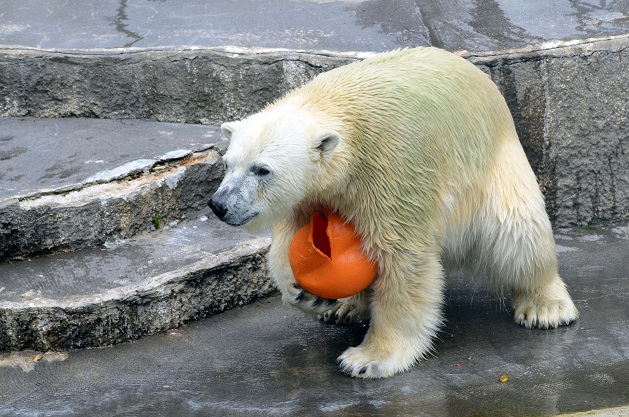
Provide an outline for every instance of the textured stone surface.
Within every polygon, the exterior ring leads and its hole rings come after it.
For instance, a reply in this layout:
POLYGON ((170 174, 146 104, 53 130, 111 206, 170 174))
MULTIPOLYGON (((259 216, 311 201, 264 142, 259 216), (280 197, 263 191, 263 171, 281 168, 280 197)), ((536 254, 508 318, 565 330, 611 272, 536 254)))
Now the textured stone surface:
MULTIPOLYGON (((35 51, 5 51, 0 56, 0 91, 7 97, 0 104, 0 114, 44 116, 94 116, 104 118, 148 118, 157 120, 218 124, 226 120, 238 119, 260 110, 264 105, 322 72, 369 55, 316 53, 198 50, 181 51, 103 52, 88 54, 69 54, 35 51)), ((626 102, 629 36, 619 36, 614 38, 564 43, 547 43, 523 50, 462 54, 491 75, 503 91, 513 113, 520 136, 546 196, 548 211, 555 225, 581 225, 626 221, 629 210, 629 182, 627 168, 627 115, 626 102)))
POLYGON ((21 262, 0 264, 0 350, 38 349, 45 351, 109 345, 134 339, 175 327, 196 319, 242 305, 271 294, 274 290, 267 273, 265 255, 270 239, 223 225, 218 221, 201 214, 177 224, 126 240, 111 241, 102 247, 44 256, 21 262))
POLYGON ((214 51, 147 51, 127 53, 71 54, 31 51, 0 51, 0 96, 5 97, 0 103, 0 116, 123 118, 146 119, 171 122, 218 124, 226 119, 239 118, 256 111, 291 88, 300 85, 322 71, 350 62, 354 56, 330 56, 286 52, 282 53, 239 54, 214 51))
POLYGON ((490 74, 505 96, 513 114, 520 137, 546 197, 547 210, 555 226, 598 224, 628 221, 629 214, 629 106, 626 94, 629 88, 629 37, 620 37, 615 39, 581 42, 571 46, 559 45, 540 50, 470 56, 469 59, 490 74))
POLYGON ((64 50, 113 48, 200 47, 231 46, 344 51, 381 51, 410 46, 431 45, 451 50, 464 49, 474 51, 516 48, 549 40, 570 40, 598 36, 623 34, 628 32, 629 5, 626 0, 610 1, 479 0, 395 0, 306 0, 108 0, 78 5, 62 0, 49 0, 43 8, 38 0, 3 0, 0 24, 0 44, 36 48, 64 50))
POLYGON ((203 207, 220 182, 223 170, 220 155, 215 146, 223 143, 217 127, 191 126, 155 122, 82 119, 47 120, 43 119, 0 119, 3 138, 0 144, 0 195, 0 260, 46 252, 99 245, 116 238, 126 238, 155 227, 156 220, 165 224, 191 210, 197 210, 203 207))

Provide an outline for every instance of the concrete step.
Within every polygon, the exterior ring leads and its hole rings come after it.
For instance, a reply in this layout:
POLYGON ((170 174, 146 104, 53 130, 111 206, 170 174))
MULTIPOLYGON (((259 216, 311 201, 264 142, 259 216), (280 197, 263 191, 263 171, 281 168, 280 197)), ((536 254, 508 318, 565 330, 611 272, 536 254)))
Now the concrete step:
POLYGON ((0 351, 31 349, 46 351, 102 346, 130 340, 176 327, 193 320, 265 297, 274 291, 266 270, 265 254, 269 243, 269 237, 251 235, 243 230, 224 225, 212 215, 189 212, 183 221, 171 223, 155 231, 142 234, 126 240, 114 239, 99 247, 35 257, 25 261, 0 264, 0 351))
POLYGON ((124 239, 143 231, 157 228, 183 216, 187 210, 197 210, 203 207, 220 182, 223 170, 219 150, 224 145, 217 127, 127 120, 4 118, 0 122, 0 260, 24 258, 37 253, 96 246, 117 238, 124 239))
POLYGON ((463 274, 448 277, 444 309, 446 320, 435 345, 437 353, 406 372, 390 379, 371 381, 352 380, 337 371, 335 360, 347 347, 359 344, 366 331, 366 326, 334 326, 317 322, 274 298, 208 318, 179 329, 111 347, 60 352, 28 351, 0 355, 0 416, 47 415, 80 416, 140 415, 145 416, 409 416, 453 417, 464 416, 554 416, 564 413, 623 406, 624 413, 592 412, 587 416, 627 416, 629 397, 629 267, 626 248, 629 243, 629 227, 592 230, 575 229, 558 231, 560 273, 567 284, 582 316, 571 325, 552 330, 527 330, 514 324, 508 301, 489 294, 477 278, 463 274), (502 374, 509 374, 508 382, 499 382, 502 374))
POLYGON ((219 184, 223 171, 220 153, 226 146, 217 127, 133 120, 5 118, 0 120, 0 249, 0 300, 0 351, 28 349, 58 350, 108 345, 139 338, 266 296, 274 291, 267 275, 264 258, 269 239, 223 225, 209 212, 206 202, 219 184))

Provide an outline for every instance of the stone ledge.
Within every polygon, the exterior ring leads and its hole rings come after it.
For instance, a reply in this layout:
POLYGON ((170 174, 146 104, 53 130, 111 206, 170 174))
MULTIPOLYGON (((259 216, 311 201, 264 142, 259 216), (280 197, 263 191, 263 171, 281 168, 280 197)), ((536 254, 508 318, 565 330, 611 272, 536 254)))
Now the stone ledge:
POLYGON ((177 327, 183 324, 272 294, 275 290, 267 273, 265 256, 270 239, 223 226, 217 221, 201 216, 174 227, 110 244, 108 248, 90 249, 35 258, 29 261, 0 265, 0 276, 5 278, 0 289, 3 297, 0 303, 0 351, 31 349, 46 351, 111 345, 177 327))
POLYGON ((182 218, 187 211, 202 209, 220 182, 223 171, 218 145, 222 147, 217 127, 189 126, 140 121, 126 121, 126 126, 113 120, 76 119, 50 120, 6 120, 2 122, 4 139, 0 143, 0 154, 5 155, 0 164, 0 260, 27 257, 39 253, 96 246, 117 238, 123 239, 182 218), (178 149, 182 145, 193 149, 178 149))

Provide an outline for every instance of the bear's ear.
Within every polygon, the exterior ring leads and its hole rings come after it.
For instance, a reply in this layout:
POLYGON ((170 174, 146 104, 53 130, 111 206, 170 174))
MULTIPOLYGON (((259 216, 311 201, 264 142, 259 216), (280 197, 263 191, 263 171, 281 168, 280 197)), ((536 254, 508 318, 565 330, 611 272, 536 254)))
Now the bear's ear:
POLYGON ((221 130, 225 138, 230 139, 233 133, 240 124, 240 122, 239 121, 235 121, 233 122, 227 122, 222 124, 221 126, 221 130))
POLYGON ((341 137, 339 133, 335 131, 326 131, 318 136, 315 142, 315 148, 321 153, 322 159, 328 162, 331 160, 334 150, 340 142, 341 137))

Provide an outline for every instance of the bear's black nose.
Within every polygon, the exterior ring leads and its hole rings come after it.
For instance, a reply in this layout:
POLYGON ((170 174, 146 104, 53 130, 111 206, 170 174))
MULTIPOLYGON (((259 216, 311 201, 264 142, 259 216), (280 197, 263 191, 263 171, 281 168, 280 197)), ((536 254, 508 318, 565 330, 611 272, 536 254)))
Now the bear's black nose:
POLYGON ((225 204, 225 202, 220 199, 217 199, 215 195, 214 197, 213 197, 209 200, 208 204, 214 213, 219 219, 223 219, 227 213, 228 210, 225 204))

